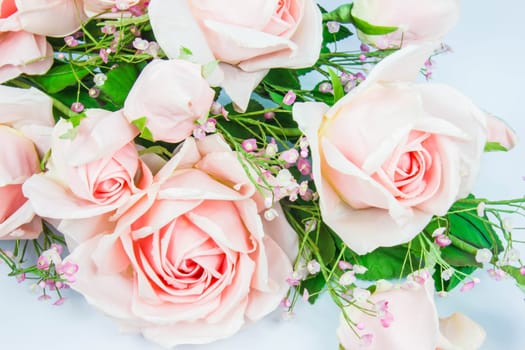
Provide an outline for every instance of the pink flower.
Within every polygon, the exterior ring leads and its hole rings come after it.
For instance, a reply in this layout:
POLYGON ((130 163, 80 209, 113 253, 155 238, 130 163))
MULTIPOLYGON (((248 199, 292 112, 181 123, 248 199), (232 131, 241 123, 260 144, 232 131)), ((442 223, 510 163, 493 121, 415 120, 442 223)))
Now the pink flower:
POLYGON ((239 108, 243 110, 247 107, 251 92, 271 68, 300 68, 310 66, 317 61, 322 40, 322 21, 321 14, 315 2, 311 0, 253 0, 248 2, 239 0, 215 1, 198 0, 189 2, 180 0, 169 1, 159 0, 152 0, 149 7, 149 14, 154 33, 160 46, 169 57, 178 58, 182 47, 191 50, 191 58, 199 63, 204 64, 217 60, 221 62, 209 78, 210 84, 222 86, 239 108))
POLYGON ((82 232, 89 231, 90 223, 97 226, 109 224, 109 218, 100 216, 106 213, 109 217, 112 212, 126 203, 130 196, 150 183, 152 178, 151 172, 138 155, 133 139, 138 132, 124 117, 121 112, 110 112, 92 109, 86 111, 87 115, 76 129, 69 121, 60 120, 53 130, 51 152, 47 172, 33 176, 24 185, 23 190, 37 213, 41 216, 64 220, 59 228, 64 234, 75 232, 73 236, 67 235, 74 241, 83 241, 82 232), (79 222, 78 227, 64 227, 72 219, 89 219, 79 222))
POLYGON ((201 77, 201 66, 182 60, 153 60, 141 73, 130 92, 125 102, 124 113, 130 121, 146 116, 146 126, 151 132, 155 140, 177 143, 192 135, 197 120, 205 121, 213 101, 214 91, 209 86, 206 80, 201 77))
POLYGON ((53 62, 53 52, 51 47, 47 42, 45 36, 64 36, 77 30, 80 26, 80 21, 85 17, 77 11, 77 0, 50 0, 44 1, 22 0, 3 0, 0 7, 0 83, 10 80, 22 73, 29 74, 43 74, 50 68, 53 62))
POLYGON ((364 254, 382 246, 393 246, 409 241, 425 227, 434 215, 444 215, 455 200, 464 197, 469 193, 477 174, 487 135, 486 114, 477 108, 469 99, 450 87, 438 84, 417 84, 413 82, 421 65, 433 50, 429 45, 420 47, 412 46, 401 50, 386 58, 374 68, 368 78, 331 108, 321 103, 295 103, 294 118, 305 133, 311 145, 313 165, 312 173, 320 198, 320 206, 324 221, 358 254, 364 254))
POLYGON ((358 31, 359 38, 364 42, 382 49, 394 47, 406 46, 415 43, 438 41, 452 28, 459 18, 459 0, 442 0, 438 1, 428 0, 354 0, 352 11, 353 16, 378 26, 391 26, 398 27, 398 31, 385 35, 367 35, 358 31))
POLYGON ((4 86, 0 86, 0 139, 3 145, 0 149, 0 217, 0 239, 34 239, 40 234, 42 228, 40 218, 36 216, 32 207, 22 193, 22 187, 25 181, 34 174, 39 172, 39 149, 46 149, 51 131, 51 126, 53 122, 51 101, 47 96, 35 89, 21 89, 4 86))
POLYGON ((430 278, 425 281, 423 285, 413 284, 394 285, 386 281, 379 281, 377 290, 365 301, 356 301, 356 305, 370 310, 370 302, 382 305, 382 301, 387 301, 388 310, 381 309, 376 312, 377 316, 366 314, 354 306, 348 306, 345 310, 352 321, 363 326, 354 330, 362 337, 361 339, 352 331, 342 316, 337 333, 339 341, 344 349, 359 349, 364 340, 372 340, 366 349, 374 350, 385 349, 394 350, 417 349, 440 349, 444 350, 463 349, 478 349, 484 341, 485 333, 481 327, 464 315, 456 313, 447 318, 439 319, 434 301, 433 292, 434 294, 433 280, 430 278), (385 321, 388 321, 388 327, 385 327, 385 321))
MULTIPOLYGON (((205 343, 234 334, 247 322, 257 320, 278 307, 288 288, 286 281, 292 270, 290 258, 277 243, 296 239, 287 222, 276 218, 269 229, 259 214, 254 197, 257 192, 245 173, 235 154, 217 134, 198 141, 188 138, 175 156, 156 174, 153 184, 121 212, 114 233, 96 236, 78 246, 67 260, 79 265, 74 288, 105 313, 112 316, 126 329, 141 332, 148 338, 166 347, 187 343, 205 343)), ((288 243, 281 243, 282 247, 296 249, 288 243)))

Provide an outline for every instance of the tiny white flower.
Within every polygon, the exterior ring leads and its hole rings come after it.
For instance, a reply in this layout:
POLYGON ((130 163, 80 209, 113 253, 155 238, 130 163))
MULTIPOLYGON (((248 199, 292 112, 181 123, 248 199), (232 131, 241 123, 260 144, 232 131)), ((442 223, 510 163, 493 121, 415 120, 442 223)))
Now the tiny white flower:
POLYGON ((492 253, 489 249, 485 248, 481 248, 483 249, 478 249, 478 251, 476 253, 475 260, 480 263, 489 263, 492 258, 492 253))

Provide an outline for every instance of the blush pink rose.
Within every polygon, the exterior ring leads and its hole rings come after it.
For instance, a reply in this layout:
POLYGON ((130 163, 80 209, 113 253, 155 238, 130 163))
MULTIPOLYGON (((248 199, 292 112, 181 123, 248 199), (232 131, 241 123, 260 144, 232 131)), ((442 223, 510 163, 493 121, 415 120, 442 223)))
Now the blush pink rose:
POLYGON ((24 193, 30 200, 37 213, 41 216, 57 219, 76 219, 93 218, 113 211, 125 204, 132 194, 144 188, 150 183, 152 175, 148 168, 140 158, 132 140, 139 132, 129 124, 121 112, 110 112, 102 110, 92 109, 86 111, 86 116, 75 129, 70 122, 62 119, 55 126, 52 137, 51 156, 47 165, 48 170, 44 173, 33 176, 23 186, 24 193))
POLYGON ((388 0, 354 0, 352 11, 352 15, 377 26, 391 26, 398 27, 398 31, 385 35, 367 35, 358 31, 359 38, 364 42, 383 49, 388 48, 405 46, 416 43, 438 41, 454 26, 458 19, 460 7, 459 0, 398 0, 394 1, 388 0))
POLYGON ((331 108, 321 103, 296 103, 293 112, 294 118, 308 138, 312 149, 313 165, 313 176, 320 198, 320 206, 323 219, 343 240, 350 248, 359 254, 367 253, 381 246, 392 246, 408 242, 425 227, 434 215, 444 215, 455 200, 467 196, 476 178, 487 135, 487 115, 475 106, 470 100, 454 89, 440 84, 417 84, 413 82, 419 72, 419 68, 432 51, 432 46, 411 46, 392 54, 374 68, 367 80, 341 99, 331 108))
POLYGON ((347 306, 345 310, 349 318, 354 322, 363 324, 365 328, 354 333, 342 315, 337 334, 340 343, 343 348, 348 350, 364 348, 372 350, 388 349, 393 350, 419 349, 454 350, 475 350, 480 348, 485 338, 485 332, 480 326, 466 316, 456 313, 444 319, 439 319, 434 300, 434 282, 427 271, 422 270, 414 273, 419 275, 416 280, 421 281, 421 277, 428 276, 423 282, 415 282, 412 275, 408 277, 408 281, 399 285, 395 285, 383 280, 378 282, 376 291, 365 301, 357 301, 355 306, 347 306), (367 314, 358 309, 357 306, 373 312, 367 314), (366 347, 362 343, 369 343, 366 347), (383 321, 388 318, 388 322, 383 321))
POLYGON ((214 90, 210 88, 207 82, 201 75, 201 66, 193 63, 181 60, 154 60, 144 68, 125 100, 124 113, 130 122, 146 116, 146 126, 151 132, 155 140, 177 143, 183 141, 186 137, 191 136, 198 120, 204 121, 213 102, 214 90))
POLYGON ((0 0, 0 83, 10 80, 23 73, 33 75, 44 74, 53 65, 53 49, 47 42, 45 36, 64 36, 78 29, 84 16, 80 8, 80 1, 74 0, 45 0, 41 1, 27 0, 0 0))
POLYGON ((124 330, 140 332, 147 338, 166 347, 187 343, 206 343, 232 335, 246 323, 258 320, 276 308, 289 288, 285 280, 292 270, 290 258, 277 242, 296 251, 295 235, 282 216, 273 221, 281 221, 282 231, 269 229, 259 214, 254 199, 256 190, 246 175, 237 157, 219 136, 214 135, 199 141, 189 137, 175 155, 155 176, 154 183, 120 212, 116 228, 112 234, 96 236, 78 246, 66 260, 80 265, 73 288, 84 295, 88 301, 108 315, 113 316, 124 330))
POLYGON ((40 162, 38 148, 45 149, 49 142, 45 139, 50 136, 50 132, 53 121, 51 100, 47 96, 35 89, 21 89, 4 86, 0 86, 0 139, 2 143, 0 150, 0 218, 0 239, 33 239, 39 236, 42 229, 41 219, 36 216, 31 205, 23 194, 22 187, 25 181, 34 174, 40 172, 40 162))
POLYGON ((209 79, 211 85, 220 85, 241 110, 246 108, 252 91, 271 68, 301 68, 313 65, 317 61, 322 41, 322 20, 320 11, 314 0, 263 0, 241 1, 237 0, 217 1, 195 0, 191 1, 179 0, 172 1, 152 0, 149 6, 149 15, 155 36, 164 52, 171 58, 179 57, 181 48, 186 48, 192 51, 191 59, 202 65, 217 60, 221 63, 209 79))

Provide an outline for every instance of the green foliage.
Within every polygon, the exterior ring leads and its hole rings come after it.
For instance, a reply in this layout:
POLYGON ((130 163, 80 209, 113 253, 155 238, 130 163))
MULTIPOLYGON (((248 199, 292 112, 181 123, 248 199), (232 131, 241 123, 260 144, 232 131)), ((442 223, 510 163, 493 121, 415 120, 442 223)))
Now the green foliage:
POLYGON ((521 275, 520 268, 512 266, 501 266, 502 271, 503 270, 512 277, 514 278, 518 286, 525 294, 525 275, 521 275))
POLYGON ((140 132, 140 137, 146 140, 150 141, 154 141, 151 131, 146 127, 147 119, 145 116, 136 119, 131 122, 134 126, 135 125, 140 132))
POLYGON ((397 30, 399 28, 392 26, 376 26, 370 23, 356 17, 352 17, 353 21, 353 23, 357 29, 364 33, 364 34, 371 35, 383 35, 391 33, 397 30))
POLYGON ((332 69, 328 69, 329 74, 333 89, 333 104, 334 104, 340 99, 344 96, 344 90, 340 80, 338 76, 332 69))
POLYGON ((486 142, 485 146, 484 147, 484 151, 487 152, 502 151, 507 152, 508 150, 507 148, 502 145, 498 142, 486 142))
POLYGON ((106 73, 107 79, 104 84, 100 88, 103 94, 111 103, 120 108, 122 108, 126 98, 133 85, 137 78, 139 73, 136 65, 130 64, 122 64, 106 73))
POLYGON ((394 279, 405 276, 412 272, 409 266, 410 261, 417 263, 421 260, 415 255, 413 250, 411 250, 407 244, 399 246, 383 248, 378 248, 370 253, 357 257, 358 263, 368 268, 367 272, 359 276, 362 280, 368 280, 372 281, 380 279, 394 279), (402 267, 406 264, 405 268, 402 267))
POLYGON ((265 77, 263 81, 268 84, 275 87, 280 87, 284 89, 288 89, 295 90, 300 89, 301 86, 296 71, 288 69, 276 68, 278 69, 271 69, 265 77))
POLYGON ((31 77, 31 79, 41 86, 43 90, 50 94, 58 93, 59 92, 70 86, 78 84, 85 76, 89 74, 89 70, 85 68, 80 68, 70 64, 57 64, 55 61, 55 65, 44 75, 31 77))

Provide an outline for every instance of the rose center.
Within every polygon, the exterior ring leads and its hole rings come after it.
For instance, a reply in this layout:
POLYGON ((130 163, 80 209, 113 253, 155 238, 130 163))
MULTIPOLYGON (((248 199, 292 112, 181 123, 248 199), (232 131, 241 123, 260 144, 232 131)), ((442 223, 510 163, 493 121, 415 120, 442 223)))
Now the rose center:
POLYGON ((292 36, 295 31, 297 24, 300 20, 302 14, 302 10, 295 0, 280 0, 270 21, 267 26, 262 30, 265 32, 274 35, 288 38, 292 36))
POLYGON ((24 196, 22 192, 22 184, 13 184, 0 187, 0 198, 2 198, 2 206, 0 206, 0 223, 2 223, 21 207, 27 200, 24 196))
POLYGON ((111 179, 104 180, 99 183, 98 184, 95 191, 94 196, 99 199, 105 199, 116 195, 122 190, 124 186, 124 182, 122 179, 114 178, 109 178, 111 179))
POLYGON ((0 0, 0 19, 5 18, 7 18, 13 14, 18 10, 16 5, 15 0, 0 0))

